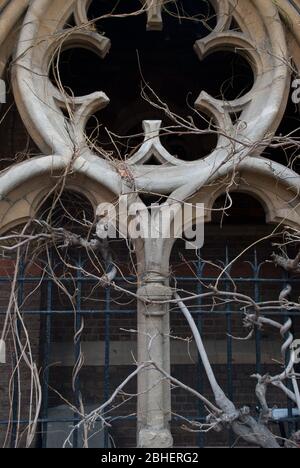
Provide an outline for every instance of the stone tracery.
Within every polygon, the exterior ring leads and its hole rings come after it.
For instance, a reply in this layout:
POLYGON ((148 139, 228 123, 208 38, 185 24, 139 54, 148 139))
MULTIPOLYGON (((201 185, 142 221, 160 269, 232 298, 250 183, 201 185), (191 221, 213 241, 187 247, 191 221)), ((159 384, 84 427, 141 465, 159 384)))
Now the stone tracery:
MULTIPOLYGON (((189 163, 177 159, 161 145, 159 131, 161 123, 156 120, 144 121, 145 141, 137 153, 128 161, 134 176, 137 189, 169 194, 174 198, 185 201, 193 197, 193 201, 210 200, 211 195, 208 185, 213 181, 222 187, 221 178, 238 169, 240 176, 238 188, 255 192, 266 201, 269 221, 280 221, 284 219, 294 225, 299 224, 299 209, 295 202, 300 186, 298 176, 288 168, 260 157, 271 135, 275 133, 286 107, 290 83, 289 57, 284 28, 273 1, 241 0, 237 3, 225 0, 214 0, 212 3, 217 15, 217 26, 211 33, 196 42, 195 50, 200 60, 219 50, 228 49, 244 56, 251 65, 255 76, 254 87, 243 96, 233 101, 215 99, 203 90, 195 102, 195 109, 213 116, 220 134, 217 147, 207 158, 189 163), (149 167, 144 166, 153 155, 159 163, 149 176, 149 167), (242 31, 231 31, 230 26, 234 17, 242 31), (231 113, 241 114, 237 122, 232 122, 231 113), (268 190, 276 182, 278 191, 268 190)), ((20 185, 32 180, 34 171, 35 175, 47 174, 50 180, 54 169, 61 170, 73 160, 73 171, 109 190, 110 196, 119 195, 129 190, 114 166, 96 156, 85 143, 85 126, 90 116, 108 105, 110 97, 100 90, 87 96, 67 96, 49 80, 49 69, 56 52, 76 46, 86 48, 95 52, 104 60, 110 49, 110 38, 96 31, 88 17, 89 0, 82 1, 36 0, 29 6, 20 35, 13 65, 14 96, 25 125, 43 154, 40 158, 13 169, 0 177, 0 189, 2 200, 2 224, 11 223, 14 216, 6 214, 18 204, 14 196, 9 197, 20 185), (62 29, 73 12, 76 24, 76 28, 62 29), (73 119, 67 120, 64 113, 66 109, 72 113, 73 119)), ((156 441, 156 428, 165 445, 171 444, 167 428, 168 401, 164 403, 163 418, 156 407, 156 419, 163 425, 157 428, 151 418, 143 416, 143 428, 152 431, 152 436, 156 441)), ((151 30, 163 30, 164 18, 162 1, 147 0, 147 28, 151 30)), ((149 432, 144 432, 141 437, 141 444, 147 444, 149 432)), ((151 267, 151 262, 144 257, 142 270, 151 267)), ((160 283, 158 278, 151 278, 150 284, 160 283)), ((143 400, 144 407, 149 409, 151 402, 143 400)), ((147 327, 147 318, 143 317, 142 326, 147 327)), ((161 245, 155 261, 164 250, 161 245)), ((161 271, 165 270, 166 264, 160 263, 161 271)), ((160 351, 166 345, 160 342, 160 351)), ((160 314, 165 321, 165 311, 160 314)), ((168 357, 163 365, 168 366, 168 357)), ((39 185, 36 189, 36 196, 40 189, 39 185)), ((2 56, 7 58, 7 52, 2 56)))
MULTIPOLYGON (((229 49, 245 55, 250 63, 255 73, 255 85, 245 96, 231 102, 216 100, 202 91, 195 103, 197 110, 212 113, 221 129, 226 135, 248 143, 262 139, 275 131, 283 111, 289 85, 289 73, 286 52, 281 45, 285 42, 282 27, 276 22, 270 22, 267 34, 261 17, 253 5, 248 2, 240 2, 234 14, 242 11, 249 24, 255 24, 254 31, 248 30, 242 33, 228 30, 231 18, 229 2, 214 2, 218 17, 217 28, 205 38, 196 42, 195 50, 200 60, 217 50, 229 49), (231 125, 230 113, 242 112, 240 120, 245 124, 231 125), (269 42, 273 45, 274 55, 271 50, 263 50, 264 44, 269 42), (276 46, 280 39, 280 55, 276 56, 276 46), (266 105, 266 88, 268 92, 268 105, 266 105), (280 109, 276 105, 277 101, 281 103, 280 109), (257 115, 260 119, 258 126, 257 115)), ((19 108, 34 120, 29 129, 41 148, 49 153, 70 152, 66 147, 72 145, 63 129, 67 125, 58 109, 55 116, 54 111, 58 105, 62 107, 66 105, 66 96, 55 89, 48 79, 44 77, 44 85, 41 87, 41 79, 37 82, 38 78, 28 72, 26 64, 34 63, 36 75, 40 76, 46 73, 55 50, 62 50, 76 45, 94 50, 104 59, 110 48, 110 39, 89 28, 87 9, 91 2, 75 2, 75 17, 78 26, 63 37, 57 32, 52 42, 42 40, 40 45, 26 51, 23 40, 19 41, 18 59, 15 66, 15 94, 20 96, 19 108), (40 124, 41 113, 48 123, 40 124), (32 96, 24 96, 29 94, 31 85, 35 90, 32 96), (41 103, 46 102, 46 106, 41 103)), ((79 147, 84 140, 84 128, 86 121, 90 115, 108 104, 108 98, 100 90, 94 95, 70 99, 75 109, 74 129, 69 129, 68 133, 73 133, 79 147)), ((212 161, 222 161, 228 151, 224 150, 224 140, 210 157, 212 161)), ((35 24, 35 34, 38 38, 46 26, 41 20, 39 25, 35 24)), ((65 15, 60 14, 60 18, 67 18, 74 2, 66 2, 65 15)), ((33 30, 27 31, 25 26, 22 33, 25 37, 34 34, 33 30)), ((39 2, 39 8, 45 18, 45 11, 41 9, 44 2, 39 2)), ((56 11, 53 3, 49 11, 56 11)), ((53 28, 51 23, 50 30, 57 31, 57 26, 53 28)), ((30 10, 34 16, 34 7, 30 10)), ((238 147, 235 152, 240 153, 238 147)), ((32 44, 35 39, 31 37, 32 44)))

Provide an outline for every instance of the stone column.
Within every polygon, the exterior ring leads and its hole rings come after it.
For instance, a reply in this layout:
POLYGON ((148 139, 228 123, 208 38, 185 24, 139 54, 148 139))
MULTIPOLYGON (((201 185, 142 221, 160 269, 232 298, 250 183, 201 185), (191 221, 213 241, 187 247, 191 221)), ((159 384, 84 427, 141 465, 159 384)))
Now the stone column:
MULTIPOLYGON (((168 302, 172 297, 172 291, 169 285, 169 249, 162 240, 154 240, 148 239, 145 243, 141 252, 137 252, 139 276, 138 303, 138 359, 140 363, 151 360, 166 371, 170 373, 169 306, 168 302), (166 302, 163 304, 156 304, 156 302, 166 302)), ((170 383, 153 367, 146 370, 138 375, 138 446, 145 448, 165 448, 172 447, 173 441, 170 430, 171 408, 171 392, 170 383)))

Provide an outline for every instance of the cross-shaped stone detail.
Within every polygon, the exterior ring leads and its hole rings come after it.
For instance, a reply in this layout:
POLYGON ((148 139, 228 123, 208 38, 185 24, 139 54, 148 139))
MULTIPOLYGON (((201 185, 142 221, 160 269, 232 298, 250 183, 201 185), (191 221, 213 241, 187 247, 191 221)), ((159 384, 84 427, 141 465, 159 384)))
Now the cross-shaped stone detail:
POLYGON ((148 162, 153 156, 161 163, 174 163, 175 158, 164 148, 160 140, 160 133, 161 129, 162 121, 158 120, 144 120, 143 123, 144 132, 145 136, 144 141, 142 145, 136 154, 130 159, 129 164, 144 164, 148 162))
POLYGON ((159 31, 163 29, 162 10, 162 5, 163 7, 164 0, 146 0, 147 12, 147 18, 148 16, 147 25, 147 29, 150 30, 159 30, 159 31))

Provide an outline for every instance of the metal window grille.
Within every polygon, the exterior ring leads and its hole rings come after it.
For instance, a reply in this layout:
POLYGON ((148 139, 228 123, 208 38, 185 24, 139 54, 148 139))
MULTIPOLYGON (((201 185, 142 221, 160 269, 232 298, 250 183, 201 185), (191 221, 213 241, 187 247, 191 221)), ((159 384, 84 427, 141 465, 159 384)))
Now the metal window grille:
MULTIPOLYGON (((53 319, 58 315, 74 315, 74 310, 56 310, 54 306, 54 287, 53 281, 48 275, 38 276, 29 276, 25 275, 26 265, 22 264, 18 275, 18 299, 20 306, 24 299, 24 288, 29 284, 39 284, 43 291, 43 302, 46 306, 38 310, 21 310, 24 315, 33 316, 38 315, 43 321, 43 332, 40 338, 42 345, 41 351, 43 372, 42 385, 43 402, 39 420, 39 433, 36 444, 41 447, 47 447, 48 428, 50 423, 67 423, 70 428, 80 420, 78 414, 74 414, 72 418, 52 420, 49 416, 49 382, 51 347, 51 335, 53 319)), ((86 284, 94 281, 82 274, 79 267, 75 279, 77 292, 76 297, 76 315, 75 320, 76 332, 80 327, 82 317, 96 317, 101 315, 104 320, 104 341, 103 390, 103 395, 99 395, 99 401, 106 401, 113 390, 111 383, 110 352, 110 342, 111 320, 115 314, 136 318, 136 308, 125 308, 119 309, 112 307, 111 296, 112 292, 110 287, 106 288, 104 298, 104 306, 99 311, 96 301, 93 308, 88 310, 82 307, 82 290, 86 284)), ((241 291, 246 287, 250 288, 256 301, 260 301, 263 289, 273 285, 280 291, 288 282, 298 287, 299 279, 288 278, 284 273, 281 277, 267 276, 262 274, 263 264, 258 262, 257 252, 253 252, 252 261, 247 263, 248 275, 234 276, 224 275, 221 280, 222 287, 230 289, 233 279, 241 291)), ((242 313, 233 309, 229 302, 225 307, 219 308, 214 313, 214 317, 226 317, 226 329, 224 333, 227 341, 226 348, 226 378, 227 384, 225 389, 229 397, 235 401, 236 397, 233 376, 234 369, 232 327, 234 315, 242 313)), ((176 277, 178 282, 183 288, 188 284, 193 284, 196 292, 200 294, 203 290, 204 286, 211 283, 215 280, 215 276, 210 276, 205 273, 205 263, 198 259, 194 263, 198 277, 185 275, 176 277)), ((15 448, 18 423, 26 427, 30 420, 18 420, 18 380, 15 376, 11 419, 0 420, 0 428, 10 427, 10 446, 15 448)), ((288 436, 291 432, 299 427, 300 418, 293 417, 293 404, 287 401, 288 417, 280 421, 282 433, 288 436)), ((262 348, 262 341, 261 332, 257 330, 255 338, 256 360, 256 372, 261 374, 262 368, 261 358, 262 348)), ((197 300, 197 304, 192 310, 200 331, 203 330, 204 313, 201 300, 197 300)), ((203 392, 203 370, 200 364, 195 369, 197 391, 203 392)), ((74 403, 79 407, 81 381, 80 372, 75 380, 74 395, 74 403)), ((189 414, 188 418, 200 421, 205 421, 205 409, 200 402, 193 417, 189 414)), ((197 437, 197 446, 202 447, 206 446, 206 435, 199 433, 197 437)), ((80 352, 80 339, 76 339, 73 351, 76 362, 80 352)), ((0 276, 0 283, 3 288, 8 287, 11 279, 6 276, 0 276)), ((110 445, 109 432, 106 428, 103 442, 104 448, 110 445)), ((74 449, 79 446, 78 431, 74 431, 73 442, 74 449)), ((285 310, 280 313, 274 311, 273 315, 277 315, 284 322, 287 317, 285 310)), ((234 442, 234 437, 231 433, 227 442, 230 447, 234 442)), ((294 311, 289 314, 295 322, 299 313, 294 311)), ((223 266, 229 265, 230 260, 226 249, 226 256, 223 266)), ((79 257, 76 261, 78 267, 82 265, 83 260, 79 257)), ((178 424, 181 420, 174 416, 173 424, 178 424)), ((64 277, 61 281, 65 283, 72 280, 64 277)), ((118 283, 122 284, 125 280, 118 277, 118 283)), ((114 415, 114 424, 118 422, 118 417, 114 415)), ((127 416, 121 415, 120 420, 124 421, 127 416)), ((4 307, 0 312, 3 317, 5 313, 4 307)), ((132 415, 127 418, 134 420, 132 415)), ((171 314, 178 312, 172 310, 171 314)), ((296 332, 300 333, 300 328, 296 332)))

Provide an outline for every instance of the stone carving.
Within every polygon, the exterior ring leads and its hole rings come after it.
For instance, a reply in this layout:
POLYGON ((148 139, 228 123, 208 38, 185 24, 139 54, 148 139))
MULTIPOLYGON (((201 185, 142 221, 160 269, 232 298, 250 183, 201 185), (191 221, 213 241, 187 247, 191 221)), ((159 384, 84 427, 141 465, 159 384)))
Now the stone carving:
MULTIPOLYGON (((217 24, 213 31, 193 46, 200 61, 217 51, 230 50, 244 56, 252 66, 255 80, 251 90, 234 101, 217 100, 203 91, 196 100, 195 109, 213 116, 220 133, 216 149, 203 160, 184 162, 170 154, 160 142, 160 121, 144 121, 145 140, 138 152, 127 161, 137 193, 141 190, 170 195, 170 200, 206 202, 209 207, 224 188, 221 179, 237 170, 236 188, 256 194, 265 204, 269 222, 282 221, 299 226, 300 216, 298 195, 300 188, 299 175, 286 167, 261 157, 262 152, 277 129, 286 107, 290 85, 289 54, 284 26, 275 3, 285 8, 287 2, 266 0, 211 0, 217 16, 217 24), (151 172, 146 164, 153 155, 160 164, 151 172), (230 30, 233 18, 239 24, 239 30, 230 30), (231 117, 231 113, 242 113, 236 124, 231 117)), ((4 11, 6 23, 0 18, 0 78, 11 51, 15 48, 12 72, 14 98, 27 130, 41 150, 42 156, 13 167, 0 176, 0 210, 1 228, 6 229, 31 216, 40 199, 53 183, 52 176, 71 166, 78 182, 77 189, 92 193, 94 204, 132 192, 132 187, 116 166, 98 157, 86 144, 85 127, 90 116, 109 105, 110 99, 101 89, 87 96, 68 97, 53 85, 49 77, 51 62, 58 52, 73 47, 84 47, 97 53, 103 61, 111 48, 110 38, 98 33, 89 20, 87 12, 91 0, 35 0, 28 2, 11 0, 10 11, 4 11), (12 37, 13 28, 26 9, 26 13, 18 38, 12 37), (68 29, 65 25, 73 13, 77 27, 68 29), (66 108, 74 117, 70 120, 65 117, 66 108)), ((145 394, 145 375, 139 376, 139 390, 142 394, 139 403, 139 445, 146 447, 171 446, 172 439, 168 426, 170 415, 170 392, 165 383, 159 383, 153 391, 145 394)), ((141 284, 140 293, 163 291, 167 299, 170 293, 167 279, 172 241, 154 242, 150 239, 139 251, 138 259, 140 276, 148 278, 141 284), (156 277, 149 280, 147 273, 157 271, 156 277)), ((139 328, 145 337, 154 325, 160 332, 156 353, 162 367, 169 369, 169 342, 161 338, 168 329, 168 312, 158 305, 149 314, 142 300, 139 306, 139 328)), ((147 26, 148 30, 160 30, 164 27, 163 0, 145 0, 148 18, 147 26)), ((139 360, 144 360, 146 346, 145 339, 139 338, 139 360)), ((300 37, 296 30, 293 39, 293 50, 299 46, 300 37)), ((151 372, 154 381, 160 379, 154 368, 151 372)))
MULTIPOLYGON (((214 99, 205 92, 201 92, 195 103, 197 110, 212 115, 220 131, 220 138, 217 147, 207 159, 186 163, 171 156, 160 147, 158 159, 175 167, 168 176, 172 190, 179 189, 177 181, 179 176, 183 187, 187 182, 196 190, 204 184, 199 182, 209 177, 215 164, 226 164, 227 170, 239 162, 246 163, 248 157, 252 157, 252 165, 257 164, 260 171, 263 166, 262 161, 256 159, 264 148, 264 139, 275 132, 285 109, 290 83, 290 74, 288 64, 288 54, 283 26, 276 18, 277 12, 272 2, 248 1, 239 1, 234 11, 234 16, 239 22, 242 32, 228 30, 232 17, 232 4, 225 0, 212 2, 218 15, 217 27, 207 37, 196 42, 195 50, 200 60, 217 50, 229 49, 245 56, 253 68, 255 79, 254 87, 247 94, 236 100, 228 102, 214 99), (234 125, 229 114, 241 112, 240 120, 234 125), (230 158, 230 164, 225 163, 230 158)), ((76 153, 85 159, 92 157, 91 151, 85 144, 84 130, 86 122, 91 115, 109 104, 109 97, 101 91, 88 96, 66 99, 48 78, 48 70, 55 51, 77 46, 85 47, 95 51, 103 60, 111 47, 109 38, 102 36, 90 27, 86 13, 89 1, 66 1, 62 8, 52 2, 44 0, 33 4, 27 14, 27 21, 23 27, 18 45, 13 73, 15 97, 21 114, 30 134, 45 154, 70 155, 76 147, 76 153), (62 33, 61 27, 74 9, 77 27, 70 30, 69 34, 62 33), (63 109, 68 105, 75 111, 72 123, 65 120, 63 109), (47 40, 37 40, 47 33, 47 40), (54 19, 50 23, 47 17, 54 19)), ((165 173, 163 168, 157 171, 154 183, 156 190, 165 191, 165 173)), ((162 2, 148 1, 153 5, 148 13, 151 18, 151 10, 155 9, 157 17, 161 17, 162 2)), ((138 152, 129 163, 131 165, 140 165, 146 161, 138 152)), ((141 168, 136 170, 139 176, 138 180, 144 185, 146 171, 141 168)), ((106 164, 102 160, 98 160, 99 168, 106 164)), ((147 187, 151 190, 151 183, 147 176, 147 187)))

